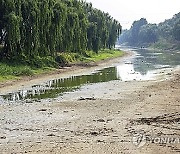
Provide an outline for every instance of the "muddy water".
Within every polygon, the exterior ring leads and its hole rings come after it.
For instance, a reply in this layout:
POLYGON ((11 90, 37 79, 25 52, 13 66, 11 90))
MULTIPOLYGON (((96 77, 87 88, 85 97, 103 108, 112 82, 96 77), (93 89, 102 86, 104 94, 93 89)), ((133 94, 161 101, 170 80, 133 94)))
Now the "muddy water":
POLYGON ((128 81, 135 80, 153 80, 157 74, 157 70, 164 68, 171 68, 180 65, 180 53, 173 51, 159 51, 143 49, 138 49, 136 48, 132 49, 122 48, 122 50, 129 51, 135 51, 137 55, 132 58, 126 60, 122 63, 116 64, 112 67, 104 68, 90 74, 77 76, 72 76, 68 78, 62 78, 54 80, 50 80, 44 83, 38 85, 34 85, 27 89, 21 89, 18 91, 6 94, 7 95, 0 95, 0 103, 12 102, 17 102, 21 101, 22 102, 32 100, 36 100, 56 98, 62 95, 66 92, 70 92, 75 91, 81 87, 82 85, 93 84, 93 83, 106 82, 114 80, 128 81))

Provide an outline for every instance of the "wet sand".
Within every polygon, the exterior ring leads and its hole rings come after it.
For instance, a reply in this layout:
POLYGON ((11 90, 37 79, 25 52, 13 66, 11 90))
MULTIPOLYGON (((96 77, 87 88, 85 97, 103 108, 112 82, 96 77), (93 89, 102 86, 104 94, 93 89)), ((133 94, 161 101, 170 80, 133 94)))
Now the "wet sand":
MULTIPOLYGON (((180 144, 177 140, 171 143, 161 143, 161 138, 171 138, 180 139, 180 99, 179 95, 180 91, 180 69, 178 68, 175 70, 170 70, 161 75, 156 80, 150 81, 130 81, 126 82, 118 81, 112 81, 105 83, 95 84, 87 86, 74 93, 67 93, 62 99, 45 102, 35 102, 27 101, 21 104, 0 104, 0 153, 4 154, 15 153, 43 153, 80 154, 111 154, 109 153, 117 154, 121 153, 128 154, 132 153, 147 154, 155 154, 153 153, 163 154, 180 153, 180 144), (143 138, 136 135, 142 134, 143 138), (138 138, 140 142, 136 142, 138 138), (143 140, 145 135, 146 140, 143 140)), ((7 87, 0 90, 8 91, 12 87, 7 87)))

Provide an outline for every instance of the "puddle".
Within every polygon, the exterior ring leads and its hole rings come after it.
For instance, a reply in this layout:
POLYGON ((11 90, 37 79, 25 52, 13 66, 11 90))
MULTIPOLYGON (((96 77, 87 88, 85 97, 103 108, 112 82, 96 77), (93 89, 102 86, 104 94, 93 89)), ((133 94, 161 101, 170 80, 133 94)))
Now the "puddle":
POLYGON ((114 80, 128 81, 135 80, 153 80, 157 74, 156 72, 158 69, 176 67, 174 66, 180 65, 180 55, 176 52, 159 51, 155 51, 143 49, 139 49, 123 49, 126 50, 133 50, 137 53, 135 57, 131 59, 125 60, 123 64, 117 64, 113 67, 106 68, 97 71, 90 74, 78 76, 72 76, 68 78, 64 78, 53 80, 48 81, 44 83, 37 85, 33 85, 32 87, 24 89, 4 95, 0 95, 0 103, 10 102, 14 102, 37 99, 36 100, 57 98, 62 95, 66 92, 72 92, 78 90, 82 86, 88 84, 92 84, 102 82, 106 82, 114 80))
POLYGON ((55 98, 61 95, 66 92, 74 91, 80 88, 80 86, 87 84, 93 83, 106 82, 113 80, 119 80, 119 79, 116 73, 117 72, 116 67, 109 67, 111 68, 106 68, 93 73, 88 75, 76 76, 72 76, 68 78, 64 78, 53 80, 47 81, 47 82, 40 85, 34 85, 28 89, 22 90, 20 90, 17 92, 8 93, 7 95, 1 95, 0 98, 1 103, 4 102, 13 102, 21 100, 32 99, 40 99, 55 98))

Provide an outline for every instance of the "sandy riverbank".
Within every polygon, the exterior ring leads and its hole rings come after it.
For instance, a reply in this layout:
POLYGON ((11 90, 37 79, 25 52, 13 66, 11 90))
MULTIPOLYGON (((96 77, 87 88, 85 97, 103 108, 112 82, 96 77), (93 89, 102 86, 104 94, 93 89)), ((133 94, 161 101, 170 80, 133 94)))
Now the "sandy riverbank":
MULTIPOLYGON (((87 87, 92 93, 84 93, 83 89, 74 94, 74 93, 67 94, 62 101, 44 102, 32 102, 21 104, 0 104, 0 150, 2 154, 15 153, 43 153, 80 154, 111 154, 109 153, 117 154, 121 153, 130 154, 130 153, 149 154, 180 153, 180 143, 174 142, 175 143, 159 144, 158 139, 162 138, 180 138, 180 114, 178 113, 180 109, 180 99, 179 95, 180 91, 180 73, 179 68, 168 73, 168 78, 163 80, 159 79, 152 81, 131 81, 127 82, 117 81, 113 81, 96 85, 91 85, 87 87), (136 139, 138 132, 150 139, 137 145, 136 139), (158 138, 156 142, 152 143, 154 138, 158 138), (95 95, 96 91, 102 91, 95 95)), ((4 91, 8 90, 7 86, 4 91)))

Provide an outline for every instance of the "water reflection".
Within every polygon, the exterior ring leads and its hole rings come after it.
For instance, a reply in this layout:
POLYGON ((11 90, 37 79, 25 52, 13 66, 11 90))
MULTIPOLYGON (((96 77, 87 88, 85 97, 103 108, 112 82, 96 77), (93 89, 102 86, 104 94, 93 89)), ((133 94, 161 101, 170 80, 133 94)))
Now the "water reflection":
POLYGON ((151 80, 153 79, 155 75, 153 71, 149 71, 143 74, 143 73, 135 71, 134 66, 133 64, 125 64, 117 66, 117 72, 118 78, 121 78, 123 82, 124 81, 139 80, 151 80))
POLYGON ((38 99, 55 98, 61 95, 65 92, 68 92, 73 91, 79 89, 80 86, 91 83, 107 82, 113 80, 118 80, 116 67, 109 67, 111 68, 106 68, 102 70, 100 70, 92 74, 88 75, 76 76, 72 76, 68 78, 63 78, 59 79, 51 80, 41 85, 33 85, 30 89, 26 90, 21 90, 17 92, 10 93, 6 95, 1 95, 1 100, 0 98, 1 103, 4 102, 13 102, 21 100, 32 99, 38 99))
POLYGON ((142 49, 129 49, 136 51, 137 55, 133 58, 129 60, 124 62, 124 64, 118 64, 117 66, 113 67, 105 68, 88 75, 74 76, 72 76, 68 78, 64 78, 52 80, 46 82, 39 85, 34 85, 28 89, 24 89, 4 95, 0 95, 0 103, 7 102, 12 102, 23 101, 29 99, 39 99, 56 98, 66 92, 74 91, 78 89, 83 85, 92 83, 107 82, 113 80, 120 80, 124 81, 137 80, 150 80, 154 78, 155 74, 155 70, 163 68, 167 68, 172 67, 179 65, 180 65, 180 53, 171 51, 172 52, 162 51, 157 51, 142 49))

